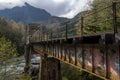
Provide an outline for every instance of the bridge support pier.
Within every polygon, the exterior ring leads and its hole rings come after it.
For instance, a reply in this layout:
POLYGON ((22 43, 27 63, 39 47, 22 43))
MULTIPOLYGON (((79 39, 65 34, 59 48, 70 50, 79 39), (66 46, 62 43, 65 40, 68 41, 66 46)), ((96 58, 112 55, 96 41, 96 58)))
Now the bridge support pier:
POLYGON ((25 54, 26 64, 24 70, 26 75, 27 73, 27 75, 30 74, 30 70, 31 60, 31 54, 32 50, 30 44, 29 44, 25 46, 25 54))
POLYGON ((61 71, 60 60, 58 60, 52 57, 49 57, 45 54, 46 55, 41 57, 40 69, 39 80, 62 80, 61 73, 61 71))

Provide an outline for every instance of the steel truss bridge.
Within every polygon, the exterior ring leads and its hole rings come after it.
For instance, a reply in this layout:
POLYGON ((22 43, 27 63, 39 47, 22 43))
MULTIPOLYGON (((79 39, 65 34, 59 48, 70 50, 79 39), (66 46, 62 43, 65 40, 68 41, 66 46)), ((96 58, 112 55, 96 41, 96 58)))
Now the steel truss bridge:
POLYGON ((40 54, 41 58, 39 80, 61 80, 61 72, 60 61, 62 61, 75 67, 94 75, 107 80, 120 80, 120 4, 119 2, 115 2, 106 7, 102 7, 101 9, 94 12, 89 12, 91 13, 82 15, 80 19, 74 22, 69 21, 63 24, 60 25, 62 26, 54 30, 49 29, 47 30, 43 30, 42 24, 28 24, 26 28, 26 65, 25 69, 26 73, 29 73, 30 65, 30 55, 34 53, 36 53, 40 54), (86 32, 87 26, 89 26, 92 25, 91 27, 94 29, 94 27, 103 27, 104 24, 105 26, 104 27, 110 26, 104 30, 100 30, 96 31, 92 30, 88 33, 86 32), (110 14, 110 16, 106 18, 100 17, 102 16, 96 16, 95 20, 90 20, 93 15, 96 14, 100 14, 98 13, 110 14), (72 23, 75 23, 78 22, 80 26, 73 27, 72 23), (106 12, 106 11, 111 11, 107 13, 106 12))

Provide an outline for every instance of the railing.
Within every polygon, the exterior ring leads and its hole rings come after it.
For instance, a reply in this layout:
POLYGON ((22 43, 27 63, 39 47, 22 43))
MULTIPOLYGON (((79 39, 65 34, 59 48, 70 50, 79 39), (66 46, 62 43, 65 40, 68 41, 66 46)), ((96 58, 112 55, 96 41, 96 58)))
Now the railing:
POLYGON ((64 38, 66 39, 70 37, 76 37, 74 36, 82 37, 84 35, 94 34, 103 33, 111 33, 115 34, 119 32, 120 30, 120 2, 114 2, 111 4, 106 5, 108 6, 102 7, 98 6, 101 8, 97 9, 95 8, 91 10, 85 12, 85 14, 81 16, 82 17, 77 20, 73 22, 69 21, 61 24, 61 27, 60 27, 53 31, 54 30, 49 30, 49 29, 45 31, 42 32, 42 34, 39 34, 39 30, 34 33, 31 38, 32 41, 37 41, 37 42, 41 41, 54 40, 52 39, 64 38))

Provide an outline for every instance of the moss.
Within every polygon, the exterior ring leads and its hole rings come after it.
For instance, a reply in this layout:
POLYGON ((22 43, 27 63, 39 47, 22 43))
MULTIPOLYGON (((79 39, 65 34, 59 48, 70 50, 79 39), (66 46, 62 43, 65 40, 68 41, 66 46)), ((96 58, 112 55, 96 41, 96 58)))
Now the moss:
POLYGON ((29 76, 22 76, 18 79, 21 80, 31 80, 33 79, 29 76))

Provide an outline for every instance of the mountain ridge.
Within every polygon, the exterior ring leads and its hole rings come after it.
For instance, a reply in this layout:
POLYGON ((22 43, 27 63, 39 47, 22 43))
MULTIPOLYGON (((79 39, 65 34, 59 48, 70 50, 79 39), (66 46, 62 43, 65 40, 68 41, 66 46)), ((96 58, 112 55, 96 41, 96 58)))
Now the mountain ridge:
POLYGON ((85 13, 83 12, 81 12, 74 17, 75 18, 70 19, 62 17, 53 16, 45 10, 43 9, 37 8, 33 6, 29 5, 31 4, 25 3, 24 2, 24 6, 19 7, 19 6, 14 7, 10 9, 6 8, 8 9, 0 10, 0 17, 4 17, 8 19, 9 20, 13 20, 17 22, 22 22, 26 24, 29 23, 42 23, 48 27, 56 25, 61 25, 59 24, 63 23, 70 21, 73 22, 77 21, 78 18, 81 18, 79 17, 85 13))
MULTIPOLYGON (((46 10, 34 7, 27 3, 25 3, 25 5, 21 7, 17 6, 10 9, 6 8, 8 9, 0 10, 0 17, 4 17, 8 19, 8 20, 12 20, 11 19, 17 22, 23 22, 27 23, 32 22, 45 22, 49 20, 52 16, 51 14, 46 11, 46 10)), ((58 18, 60 18, 59 16, 58 18)))

